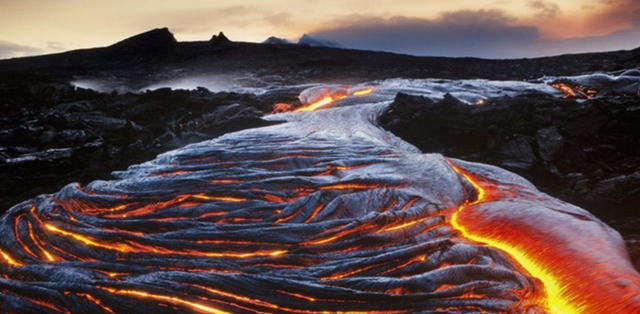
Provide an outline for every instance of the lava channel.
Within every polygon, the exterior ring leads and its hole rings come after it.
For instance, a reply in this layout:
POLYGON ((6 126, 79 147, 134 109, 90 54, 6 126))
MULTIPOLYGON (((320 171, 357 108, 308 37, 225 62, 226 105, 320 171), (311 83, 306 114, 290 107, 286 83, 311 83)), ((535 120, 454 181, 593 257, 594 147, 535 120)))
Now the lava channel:
POLYGON ((624 247, 610 239, 612 230, 592 216, 545 196, 532 197, 538 202, 531 203, 532 196, 520 187, 507 184, 501 188, 496 182, 458 167, 455 163, 449 161, 452 168, 474 188, 474 200, 465 203, 451 216, 451 223, 465 238, 506 252, 523 270, 541 281, 544 287, 544 295, 537 303, 550 314, 640 313, 640 280, 635 274, 624 247), (544 207, 556 203, 557 208, 544 207))
POLYGON ((621 236, 585 211, 547 196, 519 176, 494 167, 447 159, 437 154, 422 154, 418 149, 380 128, 374 121, 387 105, 381 103, 332 108, 310 112, 288 112, 265 117, 288 123, 238 132, 162 154, 153 160, 114 174, 114 180, 93 182, 85 186, 72 184, 51 195, 43 195, 14 206, 0 220, 0 313, 96 313, 119 314, 142 313, 512 313, 638 313, 639 275, 631 268, 621 236))

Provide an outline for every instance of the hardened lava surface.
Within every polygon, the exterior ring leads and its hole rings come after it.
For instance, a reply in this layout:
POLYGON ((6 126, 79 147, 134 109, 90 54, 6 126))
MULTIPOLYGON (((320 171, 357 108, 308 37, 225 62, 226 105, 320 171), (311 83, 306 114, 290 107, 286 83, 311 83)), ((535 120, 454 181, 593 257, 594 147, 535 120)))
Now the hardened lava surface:
POLYGON ((12 208, 0 221, 0 308, 2 313, 336 313, 570 313, 598 312, 579 310, 593 305, 580 289, 586 283, 606 292, 605 306, 618 303, 624 311, 636 305, 638 275, 630 267, 620 236, 588 213, 540 193, 524 179, 497 168, 448 159, 436 154, 426 155, 372 123, 385 105, 367 105, 271 116, 290 122, 274 126, 238 132, 161 155, 156 160, 129 168, 110 181, 96 181, 86 186, 70 185, 55 194, 26 201, 12 208), (547 247, 564 254, 564 259, 535 257, 547 247), (559 278, 563 265, 575 268, 573 273, 559 278), (549 291, 557 294, 559 301, 550 300, 549 291), (596 275, 595 264, 605 275, 596 275), (554 246, 560 237, 569 237, 554 246), (538 274, 539 267, 549 272, 538 274))

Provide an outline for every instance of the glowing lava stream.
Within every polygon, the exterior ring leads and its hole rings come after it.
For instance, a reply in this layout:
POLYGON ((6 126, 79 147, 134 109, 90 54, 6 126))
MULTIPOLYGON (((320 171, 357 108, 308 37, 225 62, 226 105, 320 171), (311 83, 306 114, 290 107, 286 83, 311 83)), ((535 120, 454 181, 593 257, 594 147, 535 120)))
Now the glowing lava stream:
POLYGON ((23 266, 23 265, 15 260, 9 255, 1 250, 0 249, 0 254, 7 263, 12 266, 23 266))
POLYGON ((85 185, 71 184, 52 195, 45 195, 18 204, 0 219, 0 313, 98 313, 115 314, 230 313, 285 313, 310 314, 333 313, 425 313, 612 314, 640 313, 640 277, 630 264, 621 236, 587 212, 539 192, 531 183, 509 172, 491 166, 447 159, 438 154, 426 154, 380 127, 376 122, 389 106, 385 90, 358 99, 369 92, 342 85, 312 90, 299 96, 300 103, 312 104, 325 98, 351 97, 335 108, 303 113, 283 112, 263 118, 284 123, 232 133, 218 139, 192 144, 117 174, 117 178, 85 185))
POLYGON ((144 291, 130 290, 118 290, 116 289, 102 288, 108 291, 117 294, 130 295, 139 297, 144 298, 148 298, 157 300, 161 301, 165 301, 176 304, 183 305, 187 306, 205 313, 220 314, 232 314, 229 312, 223 311, 206 305, 185 300, 172 296, 152 294, 144 291))
MULTIPOLYGON (((295 111, 313 111, 317 109, 325 106, 332 103, 335 99, 331 96, 328 96, 308 106, 299 108, 295 111)), ((345 97, 338 97, 340 98, 335 98, 337 99, 341 99, 345 97)))
MULTIPOLYGON (((454 171, 465 178, 473 187, 477 193, 476 199, 460 206, 451 216, 451 226, 460 232, 464 238, 505 252, 528 274, 542 282, 544 291, 541 299, 533 299, 533 303, 551 314, 591 314, 614 313, 640 313, 640 297, 637 293, 640 284, 635 276, 628 276, 628 271, 634 271, 623 266, 611 267, 598 261, 598 256, 590 260, 577 250, 554 244, 552 230, 545 234, 538 229, 539 236, 529 233, 536 230, 527 230, 526 223, 519 225, 515 219, 495 222, 496 226, 490 226, 492 218, 481 218, 482 213, 467 213, 475 211, 475 207, 487 202, 505 201, 503 196, 492 195, 494 190, 499 194, 499 189, 491 189, 493 184, 486 179, 462 169, 448 159, 448 161, 454 171), (599 283, 606 283, 616 288, 608 289, 599 283), (544 237, 549 235, 550 239, 544 237)), ((593 243, 593 250, 599 250, 598 243, 593 243)))
POLYGON ((313 111, 320 108, 324 107, 332 103, 337 100, 343 99, 352 96, 365 96, 371 94, 374 90, 370 88, 355 91, 350 95, 340 94, 336 93, 334 94, 330 94, 319 100, 307 106, 298 108, 295 111, 303 112, 308 111, 313 111))

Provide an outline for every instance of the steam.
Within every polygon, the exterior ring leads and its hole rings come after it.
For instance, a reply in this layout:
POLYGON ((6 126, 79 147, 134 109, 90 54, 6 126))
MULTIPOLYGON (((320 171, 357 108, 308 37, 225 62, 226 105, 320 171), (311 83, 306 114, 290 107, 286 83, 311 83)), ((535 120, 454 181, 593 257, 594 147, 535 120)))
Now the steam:
POLYGON ((121 93, 143 93, 147 91, 152 91, 165 88, 169 88, 173 90, 195 90, 199 88, 204 88, 212 92, 233 92, 259 94, 264 93, 266 90, 260 81, 249 78, 230 75, 201 75, 197 76, 179 77, 171 79, 164 79, 160 78, 153 80, 149 83, 134 83, 125 79, 97 78, 79 78, 70 82, 71 85, 78 88, 89 89, 105 93, 110 93, 114 91, 121 93))
POLYGON ((165 88, 170 88, 174 90, 194 90, 200 87, 205 88, 212 92, 234 91, 240 87, 233 83, 233 78, 226 76, 201 76, 197 77, 189 77, 172 80, 163 81, 158 83, 152 84, 137 91, 142 92, 149 90, 155 90, 165 88))

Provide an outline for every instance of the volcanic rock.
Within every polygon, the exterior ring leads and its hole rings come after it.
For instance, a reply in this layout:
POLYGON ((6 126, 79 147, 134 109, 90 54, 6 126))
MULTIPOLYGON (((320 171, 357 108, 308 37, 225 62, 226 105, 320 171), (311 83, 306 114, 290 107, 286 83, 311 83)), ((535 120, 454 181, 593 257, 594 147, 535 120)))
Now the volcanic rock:
POLYGON ((505 167, 512 168, 517 168, 530 169, 536 161, 536 157, 530 144, 530 139, 522 134, 517 134, 501 148, 498 153, 502 160, 500 164, 505 167))
POLYGON ((287 99, 273 94, 264 99, 255 96, 230 93, 212 93, 203 89, 192 91, 174 91, 167 89, 152 91, 142 94, 109 94, 58 86, 51 90, 43 87, 52 97, 42 97, 40 87, 20 88, 20 80, 0 85, 0 95, 7 105, 0 116, 5 122, 0 125, 0 144, 2 148, 0 162, 0 213, 22 199, 59 188, 67 182, 78 181, 82 182, 108 176, 111 171, 125 168, 135 161, 141 162, 165 151, 193 143, 214 138, 229 132, 275 124, 260 118, 271 109, 272 101, 283 101, 287 99), (11 94, 1 94, 4 86, 5 91, 12 90, 11 94))
POLYGON ((638 48, 637 48, 633 50, 632 51, 632 56, 633 54, 632 60, 639 61, 640 59, 640 47, 638 48))
POLYGON ((58 134, 59 133, 54 130, 49 130, 41 133, 39 137, 39 140, 41 144, 46 145, 51 143, 54 142, 58 135, 58 134))
POLYGON ((112 48, 158 48, 176 45, 177 41, 172 33, 170 32, 168 28, 158 28, 134 36, 126 39, 110 46, 112 48))
MULTIPOLYGON (((38 194, 54 192, 70 182, 86 183, 96 179, 107 178, 112 171, 152 159, 158 154, 196 140, 213 138, 227 132, 277 123, 261 119, 261 113, 271 112, 274 103, 296 103, 295 97, 254 96, 241 94, 162 90, 139 94, 127 94, 179 76, 183 78, 212 73, 255 80, 261 84, 299 84, 331 81, 347 84, 394 77, 415 78, 437 78, 536 79, 545 76, 582 74, 588 71, 611 71, 639 67, 639 50, 516 60, 492 60, 413 57, 386 53, 289 45, 280 46, 238 43, 220 48, 207 41, 178 44, 166 29, 133 41, 135 37, 110 47, 73 51, 65 53, 0 61, 0 191, 1 211, 38 194), (108 87, 106 92, 99 92, 68 83, 91 79, 108 87), (59 134, 52 142, 42 143, 41 134, 51 131, 59 134), (74 117, 99 117, 98 127, 74 117), (111 92, 118 87, 125 87, 120 94, 111 92), (8 160, 26 161, 9 165, 8 160)), ((640 169, 638 100, 611 95, 609 99, 560 100, 538 95, 512 98, 488 99, 484 106, 469 106, 452 97, 439 101, 399 94, 395 102, 380 120, 383 125, 426 152, 441 152, 449 156, 499 165, 510 160, 535 160, 531 167, 512 167, 514 171, 530 179, 543 191, 586 208, 613 225, 628 238, 638 231, 636 172, 640 169), (534 157, 529 154, 523 140, 527 141, 534 157)), ((625 79, 637 79, 637 71, 631 70, 625 79)))
POLYGON ((62 132, 62 136, 64 140, 73 141, 71 142, 81 141, 79 142, 86 140, 87 136, 87 133, 83 130, 77 130, 72 129, 68 130, 63 130, 62 132))
POLYGON ((563 138, 556 126, 551 126, 545 128, 539 129, 536 133, 536 138, 538 149, 539 154, 543 161, 547 162, 551 161, 557 157, 562 153, 563 138))
POLYGON ((619 201, 623 201, 626 199, 633 199, 634 202, 640 199, 640 171, 638 171, 628 175, 622 175, 597 182, 592 188, 591 192, 594 196, 603 197, 608 197, 619 201))
POLYGON ((627 70, 622 73, 621 76, 639 77, 640 77, 640 70, 638 69, 629 69, 631 70, 627 70))
MULTIPOLYGON (((0 269, 5 270, 0 291, 1 310, 11 313, 56 313, 58 308, 71 313, 130 313, 134 314, 290 312, 431 313, 543 313, 566 304, 596 313, 639 313, 640 294, 640 276, 632 267, 620 235, 586 211, 550 197, 519 176, 499 168, 422 152, 375 124, 376 116, 384 112, 386 102, 307 112, 285 113, 264 118, 273 121, 287 120, 284 124, 238 132, 162 154, 154 160, 114 173, 115 179, 95 181, 86 185, 69 184, 53 195, 42 195, 14 206, 0 221, 0 269), (545 277, 530 269, 545 269, 545 277)), ((236 116, 250 109, 230 104, 220 111, 220 116, 236 116)))
POLYGON ((46 162, 48 163, 57 161, 63 159, 68 159, 72 157, 73 149, 69 148, 63 148, 61 149, 50 149, 45 151, 25 154, 15 158, 10 158, 6 160, 6 163, 10 165, 17 165, 34 162, 46 162))
MULTIPOLYGON (((90 81, 106 87, 102 92, 123 91, 136 91, 179 77, 200 77, 213 74, 247 78, 245 74, 251 73, 250 78, 266 83, 274 82, 292 85, 308 83, 327 82, 354 83, 394 77, 415 78, 436 78, 536 79, 545 76, 582 74, 587 71, 611 71, 640 67, 640 62, 631 60, 632 52, 624 51, 570 55, 546 58, 511 60, 485 60, 470 58, 419 57, 379 52, 311 47, 316 44, 335 47, 335 43, 321 42, 308 35, 302 42, 310 45, 267 45, 248 43, 234 43, 223 48, 208 41, 196 42, 177 42, 167 29, 158 29, 139 35, 114 45, 120 47, 86 49, 35 57, 0 60, 0 72, 21 72, 25 75, 32 75, 32 82, 53 82, 64 85, 69 81, 90 81)), ((56 95, 43 93, 41 97, 52 97, 56 95)))
POLYGON ((227 38, 223 32, 219 32, 219 34, 217 35, 213 35, 210 41, 213 44, 222 44, 231 43, 231 41, 227 38))
POLYGON ((632 96, 615 98, 607 100, 597 99, 578 102, 568 99, 553 99, 546 96, 530 94, 511 98, 507 97, 490 99, 482 106, 466 106, 466 110, 462 110, 450 100, 437 102, 418 96, 398 95, 394 102, 380 119, 381 125, 426 152, 439 152, 449 156, 480 162, 503 166, 531 180, 538 188, 559 198, 584 207, 606 221, 616 218, 640 219, 637 208, 640 183, 637 178, 640 167, 640 110, 634 110, 639 100, 632 96))

